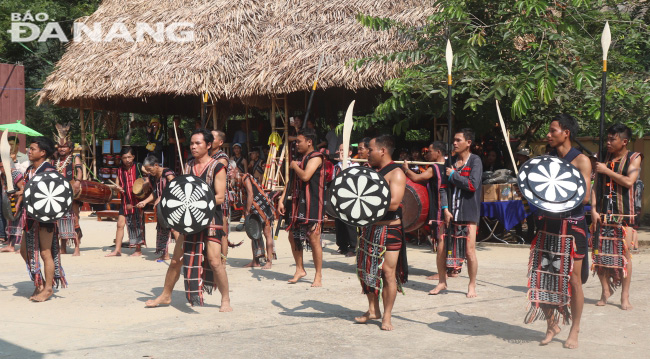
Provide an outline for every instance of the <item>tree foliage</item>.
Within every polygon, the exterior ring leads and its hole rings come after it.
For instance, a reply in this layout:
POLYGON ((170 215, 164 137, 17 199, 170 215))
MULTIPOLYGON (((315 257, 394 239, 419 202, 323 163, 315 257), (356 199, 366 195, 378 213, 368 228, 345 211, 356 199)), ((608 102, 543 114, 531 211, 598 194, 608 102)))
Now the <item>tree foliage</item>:
POLYGON ((650 131, 650 4, 644 0, 621 1, 571 0, 559 1, 531 0, 502 1, 447 0, 434 2, 441 10, 429 18, 425 26, 411 27, 392 20, 360 15, 359 20, 362 24, 377 31, 395 28, 418 45, 412 50, 355 60, 353 65, 358 67, 369 61, 420 61, 403 72, 401 77, 387 81, 384 87, 392 96, 379 104, 372 115, 359 118, 360 126, 368 128, 379 122, 393 123, 393 131, 398 134, 410 128, 432 127, 432 118, 444 118, 447 108, 445 45, 449 36, 454 51, 453 88, 455 127, 468 126, 484 131, 498 123, 494 99, 499 100, 507 125, 512 133, 518 133, 529 139, 537 137, 553 115, 560 112, 570 113, 579 119, 584 135, 597 135, 600 112, 602 61, 601 34, 606 20, 610 23, 612 38, 608 59, 606 122, 623 122, 632 128, 637 137, 650 131))

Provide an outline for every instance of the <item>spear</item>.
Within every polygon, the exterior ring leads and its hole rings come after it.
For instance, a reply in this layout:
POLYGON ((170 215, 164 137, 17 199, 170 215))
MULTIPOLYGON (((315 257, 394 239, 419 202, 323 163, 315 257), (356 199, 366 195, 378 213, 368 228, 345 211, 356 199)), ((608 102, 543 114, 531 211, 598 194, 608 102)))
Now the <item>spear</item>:
POLYGON ((308 103, 306 111, 304 120, 302 126, 302 128, 306 128, 307 121, 309 117, 310 112, 315 91, 317 88, 317 86, 321 69, 324 56, 324 54, 322 54, 320 58, 318 66, 315 80, 314 80, 308 103))
POLYGON ((598 154, 600 161, 604 161, 603 147, 605 131, 604 127, 605 121, 606 93, 607 64, 607 58, 608 52, 611 42, 611 37, 610 28, 608 22, 606 22, 602 34, 601 38, 601 42, 603 54, 603 70, 602 75, 601 98, 600 123, 600 130, 599 149, 598 154))
MULTIPOLYGON (((448 94, 447 98, 448 102, 447 127, 448 125, 448 149, 447 147, 448 155, 448 167, 452 167, 451 160, 452 140, 453 136, 452 127, 452 73, 453 57, 453 53, 449 38, 448 39, 446 49, 446 59, 448 74, 447 82, 448 90, 448 94)), ((451 200, 451 194, 449 191, 449 185, 448 187, 448 199, 451 200)))

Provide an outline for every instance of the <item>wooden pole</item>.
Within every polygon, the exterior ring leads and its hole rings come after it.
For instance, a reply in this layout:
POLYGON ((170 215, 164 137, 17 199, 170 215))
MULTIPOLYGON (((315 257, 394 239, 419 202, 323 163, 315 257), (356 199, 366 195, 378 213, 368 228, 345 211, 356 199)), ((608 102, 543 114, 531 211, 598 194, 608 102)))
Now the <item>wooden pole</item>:
POLYGON ((216 102, 213 102, 213 112, 212 114, 213 130, 217 130, 218 128, 218 121, 217 110, 217 106, 216 102))
MULTIPOLYGON (((94 111, 92 104, 91 107, 90 111, 91 119, 91 128, 92 134, 91 132, 92 159, 92 163, 93 173, 97 174, 97 167, 96 160, 97 156, 96 151, 96 138, 94 111)), ((83 178, 86 179, 85 175, 83 178)))
POLYGON ((249 113, 249 108, 250 107, 246 106, 245 110, 246 138, 246 145, 247 151, 249 154, 251 150, 250 145, 250 138, 249 133, 250 135, 249 126, 249 119, 248 115, 249 113))
MULTIPOLYGON (((289 120, 288 101, 288 97, 285 93, 284 102, 284 108, 285 112, 284 121, 284 134, 285 142, 289 141, 288 140, 289 134, 288 135, 289 129, 289 120)), ((286 157, 285 160, 285 179, 289 179, 290 160, 291 161, 290 155, 291 156, 290 149, 285 152, 286 157)))
POLYGON ((81 150, 82 164, 83 162, 84 166, 82 169, 83 174, 83 178, 87 178, 86 159, 86 154, 87 146, 85 126, 84 119, 83 107, 81 101, 80 102, 80 108, 79 106, 80 114, 80 121, 81 139, 82 144, 81 142, 82 152, 81 150))

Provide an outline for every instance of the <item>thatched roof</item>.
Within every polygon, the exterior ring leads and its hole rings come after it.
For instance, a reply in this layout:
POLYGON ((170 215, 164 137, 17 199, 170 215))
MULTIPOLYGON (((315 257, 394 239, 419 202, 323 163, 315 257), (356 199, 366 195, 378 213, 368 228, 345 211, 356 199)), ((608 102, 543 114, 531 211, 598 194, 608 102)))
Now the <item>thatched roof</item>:
POLYGON ((370 63, 355 71, 347 65, 348 60, 400 50, 414 45, 393 31, 373 31, 362 26, 355 18, 359 14, 388 17, 412 24, 420 24, 435 11, 428 0, 136 0, 105 0, 92 16, 78 20, 90 28, 96 23, 101 23, 105 34, 115 21, 124 23, 134 36, 135 23, 154 23, 190 22, 194 24, 194 41, 183 43, 169 41, 157 42, 147 35, 144 42, 129 42, 119 39, 108 42, 92 42, 85 36, 81 42, 72 42, 39 93, 39 102, 50 102, 60 106, 78 107, 82 103, 86 106, 118 108, 135 112, 151 112, 152 108, 167 107, 170 113, 181 112, 180 108, 189 106, 198 111, 198 96, 207 92, 212 98, 220 100, 247 99, 255 104, 255 98, 306 90, 311 87, 320 55, 325 54, 319 85, 321 89, 337 88, 355 90, 380 87, 388 79, 399 75, 400 68, 395 63, 370 63))

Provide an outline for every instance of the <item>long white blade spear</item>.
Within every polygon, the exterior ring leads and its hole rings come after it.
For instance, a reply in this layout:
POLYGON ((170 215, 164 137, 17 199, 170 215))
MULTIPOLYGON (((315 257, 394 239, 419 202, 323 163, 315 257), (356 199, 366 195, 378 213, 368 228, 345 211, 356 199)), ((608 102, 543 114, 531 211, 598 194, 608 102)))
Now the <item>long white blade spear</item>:
POLYGON ((600 125, 599 151, 598 152, 599 160, 604 162, 603 146, 604 140, 604 136, 605 128, 604 130, 605 118, 606 97, 607 59, 608 52, 611 42, 611 35, 610 28, 608 22, 606 22, 602 34, 601 38, 601 42, 603 54, 603 70, 602 75, 601 98, 600 125))

